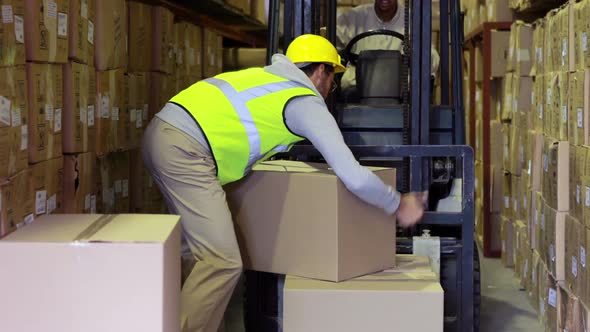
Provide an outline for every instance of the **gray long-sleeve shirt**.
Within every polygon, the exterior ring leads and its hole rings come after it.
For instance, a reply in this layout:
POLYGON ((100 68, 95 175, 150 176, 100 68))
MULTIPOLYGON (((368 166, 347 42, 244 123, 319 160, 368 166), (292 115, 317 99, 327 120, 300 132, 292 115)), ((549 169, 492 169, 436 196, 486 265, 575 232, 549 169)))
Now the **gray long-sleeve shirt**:
MULTIPOLYGON (((350 191, 364 201, 382 209, 389 214, 393 214, 398 208, 400 201, 400 194, 393 188, 387 185, 372 172, 358 163, 345 143, 335 120, 329 112, 323 98, 315 96, 303 96, 295 99, 289 103, 285 109, 285 117, 286 123, 290 130, 300 136, 307 138, 319 151, 336 174, 350 191)), ((201 144, 208 149, 208 145, 203 133, 190 116, 176 105, 169 103, 155 116, 190 135, 201 144)), ((318 96, 320 95, 310 79, 287 58, 283 55, 277 54, 272 57, 272 64, 263 68, 268 72, 302 84, 316 92, 318 96)))

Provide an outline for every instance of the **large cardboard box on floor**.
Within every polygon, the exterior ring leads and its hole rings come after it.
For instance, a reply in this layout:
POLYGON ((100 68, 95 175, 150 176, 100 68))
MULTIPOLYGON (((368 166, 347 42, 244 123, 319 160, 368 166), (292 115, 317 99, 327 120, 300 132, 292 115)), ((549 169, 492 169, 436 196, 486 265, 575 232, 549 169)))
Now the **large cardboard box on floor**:
MULTIPOLYGON (((226 187, 229 206, 236 224, 236 230, 245 267, 253 270, 299 276, 334 281, 340 281, 389 268, 395 265, 392 259, 392 250, 395 246, 395 218, 355 197, 325 164, 310 164, 286 161, 273 161, 259 164, 245 179, 226 187), (261 209, 263 201, 266 207, 261 209)), ((373 173, 395 189, 395 169, 372 168, 373 173)))
POLYGON ((7 331, 86 331, 90 332, 109 331, 180 331, 179 295, 180 289, 180 226, 178 216, 162 215, 80 215, 46 215, 0 241, 0 259, 4 262, 5 272, 0 277, 4 296, 0 300, 0 310, 12 313, 3 319, 3 329, 7 331), (30 311, 12 309, 25 306, 35 313, 35 319, 30 319, 30 311))
POLYGON ((393 328, 397 331, 443 331, 443 300, 444 294, 435 274, 431 271, 419 271, 405 268, 401 271, 393 269, 337 283, 287 276, 283 292, 283 328, 284 332, 355 331, 370 331, 389 330, 393 328))
POLYGON ((122 69, 118 69, 100 72, 97 72, 97 100, 98 110, 96 116, 96 128, 97 132, 96 145, 96 153, 100 155, 126 148, 128 136, 126 132, 129 128, 129 123, 128 112, 126 107, 125 86, 126 77, 122 69))
POLYGON ((101 71, 121 68, 126 70, 128 61, 128 22, 126 1, 120 0, 101 0, 95 2, 95 12, 96 18, 95 27, 95 39, 94 43, 95 47, 95 66, 97 70, 101 71))
POLYGON ((96 111, 96 73, 93 67, 71 61, 63 66, 64 88, 63 136, 63 153, 81 153, 95 150, 96 138, 95 115, 96 111))
POLYGON ((205 28, 203 30, 203 76, 206 78, 214 76, 222 72, 223 60, 223 52, 222 37, 212 30, 205 28))
POLYGON ((129 59, 128 68, 129 72, 146 72, 150 71, 152 64, 152 47, 154 40, 152 33, 153 28, 152 21, 152 6, 150 5, 135 1, 128 1, 129 19, 129 59))
POLYGON ((21 0, 4 0, 2 3, 2 20, 0 23, 0 51, 0 66, 6 66, 25 65, 25 37, 24 33, 25 3, 21 0))
POLYGON ((96 154, 93 152, 86 152, 88 153, 64 155, 64 166, 63 199, 64 213, 89 213, 93 214, 97 213, 96 203, 98 190, 96 179, 98 175, 96 154))
POLYGON ((69 40, 69 58, 94 67, 94 34, 95 12, 95 0, 70 0, 69 31, 70 29, 69 40))
POLYGON ((0 68, 0 98, 0 179, 13 175, 27 167, 28 163, 28 110, 27 97, 26 74, 25 66, 17 66, 0 68))
POLYGON ((59 63, 66 63, 68 58, 69 50, 69 28, 68 23, 70 8, 70 0, 25 0, 25 29, 26 57, 27 61, 59 63))
POLYGON ((62 213, 63 209, 62 203, 63 185, 63 158, 61 155, 60 157, 41 162, 32 166, 31 167, 34 195, 35 217, 45 214, 49 214, 62 213))
POLYGON ((9 178, 0 185, 0 237, 4 236, 14 231, 25 224, 25 221, 29 223, 34 220, 33 191, 32 185, 31 170, 27 168, 9 178))
POLYGON ((36 163, 58 157, 62 155, 62 118, 63 96, 62 65, 48 64, 27 63, 28 109, 28 141, 29 163, 36 163))
POLYGON ((168 74, 172 74, 175 57, 174 58, 173 39, 174 31, 173 27, 174 15, 169 9, 161 6, 154 6, 152 9, 152 36, 153 40, 152 47, 152 65, 150 69, 168 74))

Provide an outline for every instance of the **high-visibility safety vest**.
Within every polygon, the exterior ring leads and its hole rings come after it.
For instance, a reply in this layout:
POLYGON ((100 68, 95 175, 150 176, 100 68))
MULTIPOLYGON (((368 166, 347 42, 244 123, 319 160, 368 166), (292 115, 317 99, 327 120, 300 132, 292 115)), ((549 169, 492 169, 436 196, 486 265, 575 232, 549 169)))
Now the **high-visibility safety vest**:
POLYGON ((313 90, 303 85, 264 71, 261 67, 225 73, 198 82, 177 94, 170 101, 185 109, 195 120, 205 135, 213 155, 217 168, 217 176, 222 185, 239 180, 246 175, 257 162, 268 158, 277 153, 288 151, 293 144, 305 139, 291 132, 285 124, 284 110, 289 101, 299 96, 316 95, 313 90))

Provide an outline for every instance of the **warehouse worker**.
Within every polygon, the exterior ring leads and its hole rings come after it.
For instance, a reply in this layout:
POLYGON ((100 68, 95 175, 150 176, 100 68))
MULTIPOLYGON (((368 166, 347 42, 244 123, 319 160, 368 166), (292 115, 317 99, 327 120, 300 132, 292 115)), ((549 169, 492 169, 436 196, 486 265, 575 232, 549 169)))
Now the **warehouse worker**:
POLYGON ((324 101, 332 89, 334 74, 344 70, 336 49, 327 39, 314 35, 304 35, 295 39, 287 49, 286 56, 279 54, 274 55, 270 66, 225 73, 196 83, 173 97, 150 123, 145 133, 143 145, 145 163, 163 194, 172 213, 180 215, 183 228, 183 269, 189 268, 190 273, 184 282, 181 294, 181 303, 183 331, 216 331, 222 320, 223 315, 242 270, 242 261, 230 213, 222 186, 241 179, 248 173, 254 164, 306 138, 316 147, 348 189, 364 201, 396 217, 401 226, 412 226, 422 217, 424 200, 420 194, 400 195, 395 189, 385 184, 373 173, 358 163, 345 143, 336 123, 324 101))
MULTIPOLYGON (((382 29, 395 31, 403 35, 405 22, 403 5, 396 0, 376 0, 371 4, 366 4, 357 6, 339 15, 337 19, 337 48, 341 50, 345 48, 350 41, 356 36, 360 34, 371 30, 382 29)), ((395 37, 384 35, 376 35, 361 39, 351 50, 354 54, 358 54, 363 50, 397 50, 402 51, 402 41, 395 37)), ((343 95, 352 96, 356 94, 356 80, 355 67, 349 63, 346 71, 341 80, 341 87, 343 95)), ((432 47, 431 52, 431 74, 435 76, 439 65, 439 56, 436 50, 432 47)))

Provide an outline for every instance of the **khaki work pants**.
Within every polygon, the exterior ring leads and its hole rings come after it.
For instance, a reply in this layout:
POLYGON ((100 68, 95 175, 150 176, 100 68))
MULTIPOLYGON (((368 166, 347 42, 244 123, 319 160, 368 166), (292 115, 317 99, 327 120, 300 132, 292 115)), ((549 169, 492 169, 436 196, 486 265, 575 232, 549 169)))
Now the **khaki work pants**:
POLYGON ((170 212, 181 216, 183 237, 182 250, 183 284, 181 292, 181 332, 214 332, 219 330, 225 311, 242 271, 242 262, 231 215, 227 205, 225 194, 216 176, 215 164, 209 152, 199 143, 191 137, 160 119, 154 118, 146 129, 143 145, 143 156, 145 164, 165 198, 170 212))

